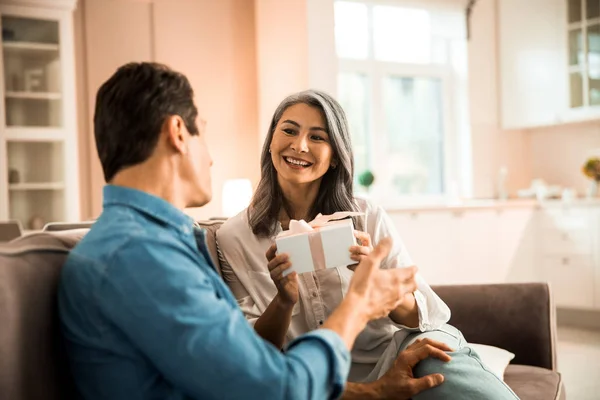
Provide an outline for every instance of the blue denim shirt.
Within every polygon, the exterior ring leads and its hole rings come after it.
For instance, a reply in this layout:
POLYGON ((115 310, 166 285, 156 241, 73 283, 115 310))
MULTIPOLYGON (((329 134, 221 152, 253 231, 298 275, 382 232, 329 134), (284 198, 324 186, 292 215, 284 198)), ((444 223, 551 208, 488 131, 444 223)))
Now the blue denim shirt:
POLYGON ((104 189, 104 211, 90 231, 71 252, 62 271, 59 292, 59 308, 62 328, 73 373, 79 392, 87 399, 305 399, 334 399, 342 392, 350 365, 350 355, 337 333, 323 329, 312 332, 295 340, 282 352, 259 337, 245 319, 232 295, 215 270, 207 250, 204 231, 195 228, 191 219, 166 201, 143 192, 127 188, 108 185, 104 189))

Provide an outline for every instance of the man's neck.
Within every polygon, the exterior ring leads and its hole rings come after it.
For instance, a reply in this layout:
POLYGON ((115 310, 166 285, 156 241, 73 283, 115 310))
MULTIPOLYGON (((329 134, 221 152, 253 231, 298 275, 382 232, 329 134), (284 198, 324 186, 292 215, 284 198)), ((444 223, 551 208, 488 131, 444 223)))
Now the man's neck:
POLYGON ((178 179, 173 179, 173 175, 168 172, 167 168, 163 168, 149 164, 144 163, 127 168, 119 172, 115 176, 109 183, 118 186, 126 187, 142 191, 160 198, 170 203, 178 209, 183 209, 187 206, 181 195, 176 194, 182 192, 176 188, 180 184, 178 179))

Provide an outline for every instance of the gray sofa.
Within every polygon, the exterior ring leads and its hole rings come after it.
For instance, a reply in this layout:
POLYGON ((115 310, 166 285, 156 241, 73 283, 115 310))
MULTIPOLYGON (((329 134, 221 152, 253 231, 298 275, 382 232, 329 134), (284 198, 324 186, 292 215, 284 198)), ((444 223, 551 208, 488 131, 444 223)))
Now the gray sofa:
MULTIPOLYGON (((0 244, 0 315, 3 327, 0 331, 0 398, 14 400, 60 400, 76 398, 61 344, 56 306, 56 290, 60 269, 69 251, 86 232, 86 230, 70 230, 59 232, 45 232, 23 237, 9 243, 0 244)), ((549 290, 546 284, 506 284, 502 285, 442 286, 434 288, 452 310, 451 323, 461 329, 468 341, 497 346, 513 352, 516 356, 505 372, 505 380, 522 399, 565 399, 565 394, 560 374, 556 371, 555 348, 555 320, 549 290)), ((217 261, 214 234, 222 222, 209 221, 201 224, 212 234, 207 235, 211 255, 217 261)))

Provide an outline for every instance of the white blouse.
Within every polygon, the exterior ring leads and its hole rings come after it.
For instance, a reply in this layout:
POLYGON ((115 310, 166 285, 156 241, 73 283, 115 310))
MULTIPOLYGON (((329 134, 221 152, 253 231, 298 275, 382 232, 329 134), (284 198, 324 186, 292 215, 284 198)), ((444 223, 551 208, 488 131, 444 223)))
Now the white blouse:
MULTIPOLYGON (((247 210, 225 222, 217 232, 217 244, 223 276, 225 281, 230 287, 247 319, 253 325, 278 292, 269 274, 265 253, 273 242, 273 238, 264 238, 254 235, 248 223, 247 210)), ((352 350, 352 369, 350 375, 350 381, 363 381, 371 373, 391 342, 392 337, 396 334, 395 342, 399 342, 411 332, 438 329, 450 319, 450 311, 446 304, 439 298, 421 276, 417 274, 417 289, 415 296, 419 311, 419 329, 412 329, 395 323, 388 317, 370 322, 358 337, 352 350)), ((334 268, 299 274, 299 287, 300 299, 293 309, 292 320, 286 337, 288 341, 311 330, 318 329, 340 303, 347 290, 353 271, 345 267, 334 268)), ((364 213, 363 226, 370 235, 375 246, 382 238, 390 236, 393 241, 392 249, 382 263, 380 268, 408 267, 413 264, 390 218, 381 207, 375 206, 363 199, 355 199, 360 210, 364 213)), ((280 224, 275 235, 282 231, 280 224)))

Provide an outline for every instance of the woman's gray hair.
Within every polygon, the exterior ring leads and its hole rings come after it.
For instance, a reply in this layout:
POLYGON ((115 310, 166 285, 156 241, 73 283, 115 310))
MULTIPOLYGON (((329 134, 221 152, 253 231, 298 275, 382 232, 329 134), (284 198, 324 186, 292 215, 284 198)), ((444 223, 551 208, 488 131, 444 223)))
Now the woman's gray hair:
MULTIPOLYGON (((286 109, 294 105, 302 103, 319 109, 324 117, 327 131, 333 152, 332 158, 336 161, 336 168, 330 168, 323 177, 316 200, 311 209, 307 218, 312 220, 318 213, 329 214, 339 211, 358 211, 354 199, 353 188, 354 159, 352 150, 351 139, 345 114, 339 103, 331 96, 323 92, 315 90, 307 90, 289 96, 282 101, 277 108, 272 118, 267 136, 264 143, 261 156, 261 178, 248 210, 249 223, 255 235, 265 237, 273 237, 277 228, 277 222, 281 208, 287 207, 277 180, 277 174, 269 152, 271 142, 278 123, 286 109)), ((355 218, 355 224, 363 225, 355 218)), ((355 229, 362 229, 360 225, 355 229)))

